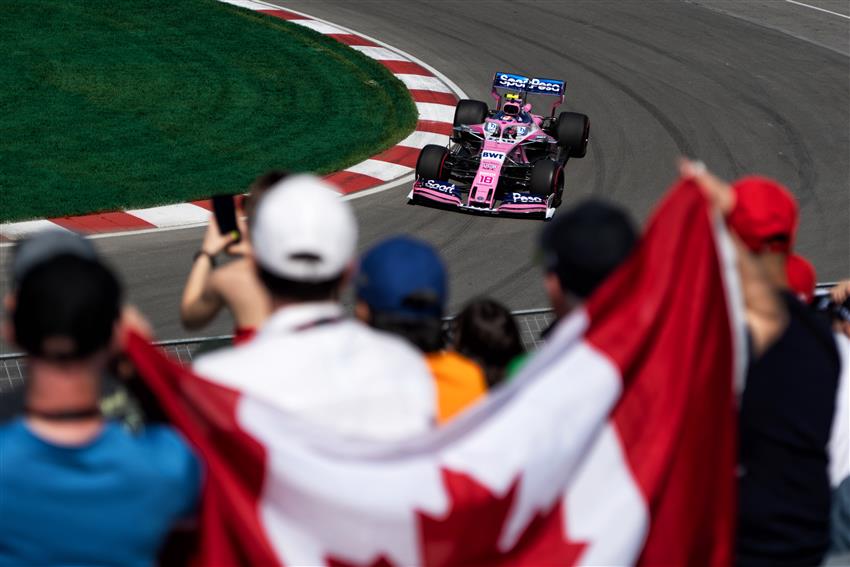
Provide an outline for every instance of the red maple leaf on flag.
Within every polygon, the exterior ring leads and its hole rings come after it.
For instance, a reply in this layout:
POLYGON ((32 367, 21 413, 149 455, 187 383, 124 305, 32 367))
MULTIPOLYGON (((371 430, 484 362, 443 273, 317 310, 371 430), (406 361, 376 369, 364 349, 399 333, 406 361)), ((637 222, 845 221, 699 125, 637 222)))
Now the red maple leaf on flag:
POLYGON ((330 556, 326 558, 327 567, 394 567, 394 564, 381 554, 378 558, 368 565, 357 565, 353 563, 341 560, 330 556))
MULTIPOLYGON (((431 567, 450 565, 503 565, 537 567, 550 566, 575 566, 587 543, 569 541, 565 535, 561 500, 548 512, 538 514, 527 527, 517 544, 508 552, 499 551, 498 542, 516 497, 521 477, 515 479, 506 493, 500 498, 469 475, 442 469, 443 481, 451 503, 448 511, 443 517, 434 517, 418 511, 422 560, 418 563, 431 567)), ((330 567, 392 567, 394 563, 381 554, 372 563, 359 565, 332 557, 326 558, 330 567)))
POLYGON ((537 515, 525 530, 516 545, 507 553, 498 551, 498 543, 512 507, 521 481, 519 476, 515 479, 506 493, 500 498, 469 475, 443 469, 443 479, 451 503, 448 513, 443 518, 435 518, 420 512, 421 541, 424 563, 430 567, 442 565, 525 565, 538 567, 546 565, 570 566, 576 563, 587 544, 568 540, 563 520, 561 500, 548 511, 537 515))

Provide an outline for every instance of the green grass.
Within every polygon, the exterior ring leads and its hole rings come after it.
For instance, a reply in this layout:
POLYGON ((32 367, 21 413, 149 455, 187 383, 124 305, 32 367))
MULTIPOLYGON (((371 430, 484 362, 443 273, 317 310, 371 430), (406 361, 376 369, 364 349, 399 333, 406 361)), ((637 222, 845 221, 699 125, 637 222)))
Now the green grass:
POLYGON ((391 145, 415 128, 416 109, 403 85, 378 63, 322 35, 284 21, 209 0, 145 0, 117 2, 110 0, 4 0, 0 15, 0 109, 0 221, 140 207, 198 199, 218 193, 243 191, 254 176, 272 167, 324 173, 347 167, 391 145))

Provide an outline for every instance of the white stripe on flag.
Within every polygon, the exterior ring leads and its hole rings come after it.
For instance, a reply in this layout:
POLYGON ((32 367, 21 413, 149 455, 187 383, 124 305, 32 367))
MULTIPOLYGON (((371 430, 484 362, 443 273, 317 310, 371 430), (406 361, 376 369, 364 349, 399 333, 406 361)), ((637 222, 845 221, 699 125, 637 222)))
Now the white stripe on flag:
POLYGON ((551 356, 555 351, 560 357, 550 359, 543 367, 533 368, 517 377, 519 383, 528 375, 537 375, 517 394, 523 401, 509 405, 448 450, 445 461, 451 469, 467 473, 499 495, 505 494, 518 475, 522 473, 522 480, 506 526, 499 539, 499 549, 506 551, 512 548, 534 517, 560 499, 565 489, 563 483, 552 482, 554 478, 569 478, 569 474, 582 460, 590 442, 606 422, 608 413, 620 394, 622 380, 617 369, 597 350, 582 342, 575 344, 563 336, 564 329, 559 329, 561 337, 553 337, 540 351, 541 356, 551 356), (492 448, 493 439, 501 439, 501 447, 510 447, 495 464, 492 459, 481 458, 492 448), (547 455, 547 463, 536 463, 534 455, 547 455), (580 377, 580 382, 565 384, 565 377, 580 377), (540 419, 540 415, 561 416, 557 419, 540 419), (554 384, 561 383, 561 391, 557 393, 554 384), (565 349, 572 349, 569 356, 564 355, 565 349))
POLYGON ((288 21, 309 28, 319 33, 326 34, 347 34, 349 33, 331 24, 311 19, 294 19, 288 21))
POLYGON ((455 110, 454 106, 432 103, 426 103, 416 102, 416 106, 419 113, 419 119, 424 120, 442 122, 453 123, 455 110))
POLYGON ((285 564, 324 564, 329 556, 354 563, 370 564, 382 555, 395 565, 421 564, 419 514, 442 518, 449 512, 451 494, 445 488, 442 469, 468 475, 500 499, 517 480, 520 484, 499 544, 506 550, 532 521, 562 499, 568 481, 604 425, 621 389, 621 376, 607 358, 581 340, 588 321, 581 310, 557 328, 546 345, 513 382, 445 427, 404 442, 392 444, 356 443, 312 429, 272 407, 243 395, 238 404, 237 420, 243 430, 263 444, 266 454, 267 474, 259 506, 263 525, 269 540, 285 564))
MULTIPOLYGON (((408 460, 399 467, 399 458, 337 458, 311 444, 323 434, 307 427, 290 417, 289 423, 278 409, 242 396, 237 409, 237 419, 242 429, 263 444, 267 456, 265 482, 258 506, 263 527, 270 542, 284 565, 325 565, 329 555, 356 564, 371 564, 382 554, 394 565, 415 565, 421 563, 417 510, 439 518, 449 510, 440 471, 429 457, 408 460)), ((346 447, 346 439, 334 436, 325 438, 325 443, 346 447)), ((398 445, 386 443, 377 448, 382 452, 395 452, 398 445)))
POLYGON ((394 75, 402 81, 409 90, 423 90, 447 93, 452 93, 451 89, 437 77, 399 73, 394 75))
POLYGON ((596 439, 590 451, 585 457, 568 489, 564 502, 565 524, 570 532, 570 539, 588 544, 581 558, 581 565, 609 565, 621 563, 624 557, 636 560, 641 550, 648 532, 650 519, 647 506, 631 472, 616 428, 609 423, 596 439), (617 526, 613 530, 610 522, 611 518, 617 518, 617 526))
POLYGON ((737 252, 729 234, 725 220, 718 214, 714 214, 712 220, 714 237, 719 256, 722 277, 726 293, 728 311, 732 328, 734 344, 734 386, 736 394, 739 398, 743 393, 746 380, 746 372, 748 365, 749 350, 747 346, 745 313, 742 286, 737 264, 737 252))
POLYGON ((348 171, 365 175, 386 181, 392 180, 411 172, 412 168, 379 160, 368 159, 346 169, 348 171))

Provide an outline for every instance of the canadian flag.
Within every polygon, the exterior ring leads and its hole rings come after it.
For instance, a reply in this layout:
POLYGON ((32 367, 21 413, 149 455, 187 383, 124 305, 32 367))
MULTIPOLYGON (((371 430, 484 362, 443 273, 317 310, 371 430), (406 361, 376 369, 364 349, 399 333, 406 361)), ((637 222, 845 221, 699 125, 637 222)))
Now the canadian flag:
POLYGON ((723 565, 732 563, 736 445, 735 386, 744 366, 736 274, 732 248, 724 229, 692 181, 680 181, 659 207, 634 255, 582 307, 562 322, 515 380, 445 427, 402 443, 359 442, 337 438, 244 394, 211 383, 174 363, 139 337, 130 337, 129 354, 173 421, 202 455, 207 471, 201 515, 201 542, 197 563, 203 565, 625 565, 723 565))

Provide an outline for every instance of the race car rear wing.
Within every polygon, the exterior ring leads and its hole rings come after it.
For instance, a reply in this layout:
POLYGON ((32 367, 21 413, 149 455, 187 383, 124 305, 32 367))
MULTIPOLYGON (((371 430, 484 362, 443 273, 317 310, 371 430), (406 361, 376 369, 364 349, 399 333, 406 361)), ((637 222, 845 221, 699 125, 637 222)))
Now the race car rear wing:
POLYGON ((496 100, 500 108, 501 106, 502 90, 507 91, 554 96, 558 96, 558 101, 552 104, 552 116, 557 107, 562 104, 564 99, 565 83, 564 81, 536 77, 532 78, 514 74, 502 72, 497 72, 494 76, 491 94, 496 100))

